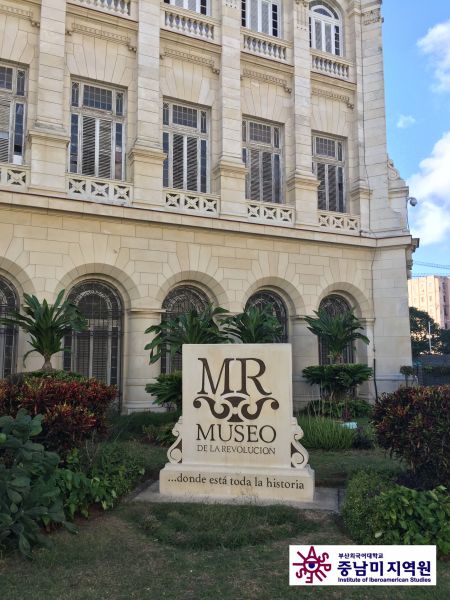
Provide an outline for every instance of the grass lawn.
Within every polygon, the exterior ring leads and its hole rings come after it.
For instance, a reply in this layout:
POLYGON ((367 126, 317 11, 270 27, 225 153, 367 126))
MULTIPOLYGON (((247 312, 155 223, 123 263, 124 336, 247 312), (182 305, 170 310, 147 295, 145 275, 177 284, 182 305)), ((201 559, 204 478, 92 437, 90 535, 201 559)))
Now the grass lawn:
POLYGON ((341 531, 336 517, 312 512, 302 513, 294 509, 257 507, 204 507, 200 505, 163 505, 126 504, 89 521, 81 521, 77 537, 65 532, 53 533, 54 548, 37 550, 31 562, 14 556, 0 560, 0 596, 8 600, 23 600, 28 597, 38 600, 144 600, 174 599, 211 600, 219 598, 226 600, 282 600, 292 598, 323 600, 447 600, 450 596, 450 563, 439 563, 438 587, 368 588, 364 587, 322 588, 288 588, 288 543, 352 543, 341 531), (248 529, 250 522, 254 531, 248 529))

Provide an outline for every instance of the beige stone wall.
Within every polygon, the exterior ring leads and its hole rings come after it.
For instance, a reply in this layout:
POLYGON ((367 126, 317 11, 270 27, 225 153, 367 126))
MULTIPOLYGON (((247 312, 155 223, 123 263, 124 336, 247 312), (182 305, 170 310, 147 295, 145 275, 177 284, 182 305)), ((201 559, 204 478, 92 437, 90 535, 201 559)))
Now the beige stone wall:
MULTIPOLYGON (((241 311, 250 295, 260 289, 274 289, 283 297, 289 312, 289 338, 293 345, 295 398, 297 404, 315 395, 302 381, 301 369, 318 361, 317 341, 306 329, 304 316, 312 313, 327 294, 338 291, 349 300, 363 320, 372 344, 358 349, 358 359, 376 362, 380 391, 397 386, 399 366, 410 363, 405 260, 411 244, 406 218, 407 189, 386 152, 380 0, 343 0, 337 5, 343 17, 344 57, 325 56, 332 66, 312 67, 313 52, 309 49, 308 2, 288 0, 282 4, 283 25, 275 56, 267 54, 266 44, 275 41, 256 34, 257 52, 245 47, 245 36, 255 34, 240 27, 240 3, 235 0, 213 0, 208 18, 153 0, 132 0, 130 16, 94 9, 84 0, 5 0, 0 7, 0 61, 28 68, 27 141, 24 166, 11 172, 11 165, 0 165, 0 272, 22 293, 27 291, 52 300, 57 292, 89 277, 104 279, 116 287, 125 306, 122 383, 125 411, 151 406, 142 386, 158 374, 159 365, 148 366, 143 329, 159 321, 164 297, 177 283, 188 282, 202 288, 211 299, 233 312, 241 311), (70 128, 70 85, 72 78, 120 87, 126 92, 127 200, 115 200, 118 182, 99 181, 107 193, 76 198, 68 192, 68 147, 70 128), (168 206, 162 184, 162 103, 164 98, 202 105, 210 110, 210 195, 192 194, 193 208, 168 206), (241 131, 242 115, 279 123, 283 132, 284 189, 283 204, 260 208, 256 218, 244 193, 245 172, 241 157, 241 131), (314 132, 341 138, 346 146, 347 215, 323 214, 317 210, 317 180, 311 171, 311 137, 314 132), (200 35, 167 24, 167 10, 177 10, 182 19, 199 19, 214 34, 200 35), (207 212, 202 202, 212 202, 216 209, 207 212)), ((19 355, 24 353, 25 339, 20 339, 19 355)))

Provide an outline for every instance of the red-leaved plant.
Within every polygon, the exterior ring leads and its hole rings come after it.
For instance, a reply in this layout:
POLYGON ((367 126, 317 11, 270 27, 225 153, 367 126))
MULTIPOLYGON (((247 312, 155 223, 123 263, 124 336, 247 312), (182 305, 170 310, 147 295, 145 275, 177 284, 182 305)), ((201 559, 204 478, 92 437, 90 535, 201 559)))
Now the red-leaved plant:
POLYGON ((419 487, 431 488, 442 484, 449 487, 450 483, 450 386, 418 387, 402 388, 392 394, 384 394, 375 405, 373 415, 373 422, 379 445, 406 461, 419 487))
POLYGON ((42 424, 43 431, 39 436, 39 441, 43 443, 48 450, 53 450, 63 455, 87 439, 91 438, 94 433, 102 433, 106 426, 106 411, 115 398, 117 393, 115 386, 109 386, 94 379, 77 381, 65 381, 49 378, 33 378, 29 377, 16 384, 6 380, 0 380, 0 415, 5 414, 15 416, 20 408, 24 408, 32 416, 39 414, 44 416, 42 424))

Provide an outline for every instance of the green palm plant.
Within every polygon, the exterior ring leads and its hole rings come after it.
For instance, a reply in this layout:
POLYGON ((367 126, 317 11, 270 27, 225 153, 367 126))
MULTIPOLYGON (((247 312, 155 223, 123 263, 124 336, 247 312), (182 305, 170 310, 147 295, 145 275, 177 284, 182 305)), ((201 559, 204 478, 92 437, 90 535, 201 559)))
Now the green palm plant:
POLYGON ((24 294, 24 315, 17 311, 12 311, 0 320, 1 324, 17 326, 30 336, 29 344, 33 347, 24 356, 23 360, 24 364, 28 356, 35 352, 42 355, 44 359, 42 371, 52 371, 51 357, 56 353, 62 350, 62 341, 65 335, 71 331, 81 332, 87 328, 87 322, 75 305, 67 300, 63 300, 65 289, 58 294, 54 305, 49 304, 44 298, 42 304, 35 295, 24 294))
POLYGON ((229 312, 222 308, 209 305, 206 309, 200 312, 194 309, 189 312, 161 322, 161 324, 149 327, 144 333, 149 334, 154 334, 152 341, 145 346, 145 350, 150 350, 150 364, 156 363, 164 353, 169 352, 172 357, 181 353, 182 344, 215 344, 228 342, 228 334, 220 327, 220 318, 229 312))
POLYGON ((349 344, 356 340, 362 340, 367 346, 370 342, 368 338, 360 332, 363 328, 359 320, 354 314, 353 309, 336 315, 330 315, 325 309, 321 309, 314 311, 315 317, 305 317, 305 320, 308 325, 308 330, 315 334, 329 349, 329 355, 332 363, 335 364, 342 362, 344 351, 349 344))
POLYGON ((228 333, 243 343, 276 343, 281 341, 283 332, 283 328, 274 314, 273 314, 271 305, 262 307, 249 307, 244 312, 228 318, 225 323, 225 328, 228 333))

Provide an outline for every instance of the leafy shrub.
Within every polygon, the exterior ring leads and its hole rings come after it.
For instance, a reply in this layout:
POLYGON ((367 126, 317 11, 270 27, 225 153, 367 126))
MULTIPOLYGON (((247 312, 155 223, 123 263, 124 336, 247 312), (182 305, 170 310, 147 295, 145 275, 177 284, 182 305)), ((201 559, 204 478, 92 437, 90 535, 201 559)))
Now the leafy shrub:
POLYGON ((0 380, 0 414, 8 414, 14 416, 22 407, 34 415, 43 414, 42 431, 38 438, 48 449, 57 451, 63 455, 86 439, 90 438, 94 433, 106 431, 106 412, 116 395, 116 388, 102 383, 94 379, 86 380, 72 380, 66 381, 49 377, 33 377, 25 377, 21 383, 14 384, 7 380, 0 380))
POLYGON ((439 553, 444 556, 450 554, 450 495, 444 486, 439 486, 433 490, 419 491, 397 485, 381 494, 377 500, 378 528, 374 535, 375 539, 384 544, 427 545, 436 545, 439 553))
POLYGON ((226 319, 224 323, 224 327, 228 334, 242 343, 276 343, 281 341, 283 333, 283 328, 273 310, 273 305, 269 304, 266 306, 250 306, 242 313, 235 315, 226 319))
POLYGON ((159 425, 149 425, 143 427, 143 432, 147 439, 150 443, 154 443, 163 446, 170 446, 175 440, 175 436, 172 434, 173 424, 169 424, 159 425))
POLYGON ((358 426, 355 431, 352 448, 362 450, 368 450, 372 449, 376 446, 376 442, 373 428, 370 424, 369 426, 365 427, 358 426))
POLYGON ((113 415, 109 416, 108 437, 115 440, 126 440, 144 437, 144 428, 152 425, 157 426, 168 424, 172 427, 179 418, 180 413, 171 411, 169 412, 158 412, 147 411, 132 413, 128 415, 113 415))
POLYGON ((23 385, 25 379, 30 379, 35 378, 40 379, 44 378, 53 379, 60 381, 88 381, 88 378, 78 373, 69 371, 59 370, 45 371, 39 370, 28 372, 12 373, 5 378, 8 382, 14 385, 23 385))
POLYGON ((176 372, 166 374, 162 373, 157 377, 155 383, 147 384, 145 389, 147 393, 152 394, 155 404, 168 408, 174 408, 179 411, 181 411, 182 405, 182 375, 180 371, 174 371, 176 372))
POLYGON ((450 485, 450 386, 433 387, 402 388, 391 394, 384 394, 374 406, 373 421, 379 445, 405 460, 419 485, 431 488, 441 484, 450 485))
POLYGON ((16 417, 4 416, 0 418, 0 546, 17 547, 22 554, 29 556, 33 545, 47 545, 47 541, 41 532, 42 525, 50 526, 56 524, 62 524, 69 528, 65 518, 60 491, 55 482, 55 475, 59 459, 57 454, 46 451, 42 445, 34 443, 30 438, 36 438, 41 431, 42 415, 31 417, 22 409, 18 411, 16 417))
POLYGON ((329 396, 341 396, 347 393, 358 385, 370 379, 373 374, 373 370, 365 364, 332 364, 330 365, 317 365, 308 367, 303 370, 303 374, 307 382, 313 385, 319 385, 322 391, 329 396))
POLYGON ((299 423, 304 433, 301 443, 308 449, 341 450, 352 448, 355 435, 355 431, 342 426, 342 423, 337 422, 325 417, 299 417, 299 423))
POLYGON ((142 520, 142 509, 137 508, 139 522, 147 534, 160 542, 189 550, 236 548, 252 545, 266 544, 272 540, 291 538, 307 532, 317 531, 320 527, 319 521, 308 520, 302 512, 286 506, 238 506, 194 504, 178 504, 171 506, 164 504, 153 504, 145 509, 146 515, 142 520))
POLYGON ((382 491, 386 490, 393 485, 391 480, 388 475, 381 474, 372 470, 359 471, 353 475, 348 484, 342 510, 342 517, 346 528, 353 539, 357 542, 363 544, 374 544, 375 532, 380 528, 379 517, 377 512, 376 499, 382 491))
POLYGON ((450 554, 450 495, 442 485, 431 491, 419 491, 395 484, 387 476, 374 472, 360 472, 354 475, 348 486, 342 512, 344 523, 352 538, 359 543, 370 544, 378 543, 389 544, 403 544, 436 545, 440 554, 445 555, 450 554))
POLYGON ((349 418, 368 417, 372 414, 373 406, 363 399, 350 397, 345 400, 347 401, 334 401, 328 398, 325 398, 312 401, 303 409, 302 414, 308 414, 314 416, 322 416, 336 418, 343 418, 344 414, 349 418))

